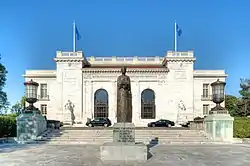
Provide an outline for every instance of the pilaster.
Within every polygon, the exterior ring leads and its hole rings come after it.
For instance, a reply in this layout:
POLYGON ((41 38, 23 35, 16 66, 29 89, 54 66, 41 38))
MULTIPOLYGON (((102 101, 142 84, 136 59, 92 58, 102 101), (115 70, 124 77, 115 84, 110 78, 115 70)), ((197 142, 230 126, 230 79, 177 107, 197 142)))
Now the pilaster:
POLYGON ((86 89, 86 82, 88 81, 84 80, 83 82, 82 91, 82 108, 81 121, 87 120, 83 118, 87 117, 87 113, 86 100, 87 96, 86 95, 87 90, 86 89))
MULTIPOLYGON (((86 81, 86 94, 85 103, 86 107, 85 105, 86 109, 85 108, 86 112, 86 118, 89 118, 92 119, 94 115, 93 114, 93 100, 94 102, 93 95, 93 82, 91 81, 86 81)), ((88 119, 84 119, 86 120, 88 119)))
POLYGON ((110 107, 109 112, 110 115, 108 116, 112 119, 109 119, 114 123, 116 123, 117 119, 116 115, 117 117, 117 81, 115 80, 116 81, 112 81, 112 87, 113 89, 111 93, 112 97, 109 98, 111 98, 111 102, 109 104, 110 107))

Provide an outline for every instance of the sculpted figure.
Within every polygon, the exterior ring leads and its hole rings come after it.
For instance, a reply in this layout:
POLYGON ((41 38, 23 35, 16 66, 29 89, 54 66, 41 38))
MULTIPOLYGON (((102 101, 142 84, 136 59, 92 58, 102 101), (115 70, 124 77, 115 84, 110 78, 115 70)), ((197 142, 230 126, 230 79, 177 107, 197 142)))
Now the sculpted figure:
POLYGON ((180 124, 185 123, 186 120, 184 116, 183 118, 183 114, 186 110, 186 108, 183 101, 181 99, 178 105, 177 121, 177 124, 180 124))
POLYGON ((75 118, 74 111, 74 107, 75 107, 73 103, 69 100, 68 101, 65 106, 65 109, 69 110, 71 114, 71 120, 72 126, 75 122, 75 118))
POLYGON ((131 85, 129 76, 126 75, 126 67, 122 67, 121 69, 122 75, 119 76, 117 80, 117 122, 132 122, 132 100, 131 85))

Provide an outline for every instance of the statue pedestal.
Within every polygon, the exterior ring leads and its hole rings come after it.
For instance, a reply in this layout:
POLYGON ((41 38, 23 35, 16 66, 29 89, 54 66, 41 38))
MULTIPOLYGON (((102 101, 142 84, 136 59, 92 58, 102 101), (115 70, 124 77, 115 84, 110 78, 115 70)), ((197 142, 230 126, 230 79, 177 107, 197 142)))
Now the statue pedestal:
POLYGON ((117 142, 130 143, 135 143, 135 125, 132 123, 115 123, 113 126, 113 142, 117 142))
POLYGON ((40 114, 35 111, 34 111, 30 113, 23 113, 19 115, 16 119, 17 123, 17 142, 22 143, 38 139, 38 135, 39 137, 47 128, 47 123, 44 117, 40 114))
POLYGON ((232 117, 228 114, 209 114, 204 120, 204 124, 205 124, 204 128, 207 135, 211 140, 216 141, 232 142, 233 140, 233 124, 234 118, 232 117))
POLYGON ((104 143, 100 148, 100 152, 101 160, 106 162, 111 161, 121 161, 125 162, 134 161, 138 161, 143 162, 147 160, 148 153, 148 149, 146 144, 140 143, 135 143, 135 125, 132 123, 115 123, 113 126, 113 142, 108 143, 104 143))

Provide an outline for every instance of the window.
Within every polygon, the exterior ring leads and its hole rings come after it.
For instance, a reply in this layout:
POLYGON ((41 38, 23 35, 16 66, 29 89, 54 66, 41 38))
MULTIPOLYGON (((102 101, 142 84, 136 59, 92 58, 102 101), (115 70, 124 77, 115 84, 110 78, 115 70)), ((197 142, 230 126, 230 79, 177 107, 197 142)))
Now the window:
POLYGON ((45 104, 41 104, 41 114, 43 115, 47 115, 47 105, 45 104))
POLYGON ((208 96, 209 98, 209 84, 203 84, 203 97, 207 98, 208 96))
POLYGON ((40 97, 41 99, 46 98, 48 97, 47 90, 47 84, 41 84, 40 95, 40 97))
POLYGON ((108 118, 109 113, 108 96, 108 92, 104 89, 99 89, 95 92, 94 97, 94 118, 108 118))
POLYGON ((204 104, 203 107, 203 115, 208 115, 209 113, 209 105, 208 104, 204 104))
POLYGON ((155 119, 155 94, 153 90, 149 89, 145 89, 141 94, 141 118, 144 119, 155 119))

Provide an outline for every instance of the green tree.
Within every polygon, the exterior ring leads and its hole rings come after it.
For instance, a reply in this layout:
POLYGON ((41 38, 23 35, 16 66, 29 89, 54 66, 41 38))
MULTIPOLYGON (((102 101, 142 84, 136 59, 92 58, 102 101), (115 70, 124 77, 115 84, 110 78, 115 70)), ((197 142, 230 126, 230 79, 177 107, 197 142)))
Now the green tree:
POLYGON ((225 107, 229 112, 231 116, 239 116, 239 110, 240 112, 239 107, 239 99, 236 97, 232 95, 225 95, 225 107))
MULTIPOLYGON (((5 86, 7 78, 6 79, 7 72, 8 74, 7 70, 4 65, 0 62, 0 113, 2 113, 8 109, 9 103, 8 101, 6 92, 3 91, 4 86, 5 86)), ((0 55, 0 61, 1 59, 1 53, 0 55)))
POLYGON ((25 96, 23 96, 20 101, 19 101, 15 104, 12 106, 11 111, 12 114, 20 114, 25 107, 25 100, 26 100, 25 96))
POLYGON ((244 116, 246 116, 250 115, 250 79, 241 79, 241 83, 240 84, 241 90, 239 92, 241 96, 241 108, 244 116))

